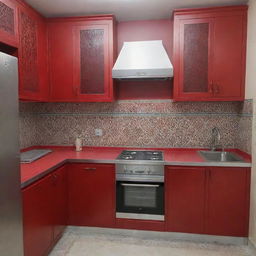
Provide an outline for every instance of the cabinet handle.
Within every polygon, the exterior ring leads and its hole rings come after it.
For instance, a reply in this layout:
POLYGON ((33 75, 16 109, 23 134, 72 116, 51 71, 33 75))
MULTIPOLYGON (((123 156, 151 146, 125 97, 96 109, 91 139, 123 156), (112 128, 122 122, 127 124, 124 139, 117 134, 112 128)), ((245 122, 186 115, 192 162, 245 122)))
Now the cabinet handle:
POLYGON ((215 94, 219 94, 220 92, 219 84, 216 84, 215 87, 215 94))
POLYGON ((213 94, 214 93, 213 86, 213 81, 211 79, 210 84, 209 92, 213 94))
POLYGON ((121 186, 128 187, 152 187, 156 188, 160 186, 161 185, 147 184, 135 184, 125 183, 121 183, 121 186))
POLYGON ((96 169, 97 168, 87 167, 82 169, 84 170, 91 171, 95 171, 96 169))

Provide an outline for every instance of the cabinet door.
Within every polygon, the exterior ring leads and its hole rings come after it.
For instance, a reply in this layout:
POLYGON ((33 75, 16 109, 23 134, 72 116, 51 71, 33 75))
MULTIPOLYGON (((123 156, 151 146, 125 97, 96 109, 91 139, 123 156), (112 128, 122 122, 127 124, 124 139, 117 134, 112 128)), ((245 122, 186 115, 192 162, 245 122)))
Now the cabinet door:
POLYGON ((206 99, 212 96, 212 54, 213 30, 213 18, 195 18, 193 19, 175 19, 174 24, 174 97, 175 100, 187 100, 206 99))
POLYGON ((52 101, 60 101, 67 102, 76 101, 76 95, 74 91, 73 84, 73 46, 72 27, 72 23, 67 22, 51 21, 51 19, 48 23, 48 31, 49 53, 49 62, 50 84, 50 97, 52 101))
POLYGON ((111 101, 113 97, 113 90, 111 70, 112 66, 110 60, 110 55, 112 54, 110 44, 110 34, 111 34, 109 25, 93 25, 77 26, 73 28, 74 40, 74 85, 73 83, 78 99, 88 101, 111 101))
POLYGON ((61 236, 67 224, 67 206, 68 208, 67 199, 67 179, 66 166, 63 166, 63 167, 59 169, 52 174, 53 184, 53 192, 52 197, 54 206, 53 223, 53 239, 56 240, 61 236))
POLYGON ((204 233, 204 221, 205 213, 204 215, 205 203, 205 169, 197 167, 193 168, 187 167, 188 168, 176 167, 167 167, 165 173, 165 197, 166 207, 166 227, 167 231, 177 232, 194 233, 204 233))
POLYGON ((69 208, 68 206, 69 214, 69 225, 88 226, 109 227, 113 227, 115 218, 115 170, 113 165, 91 164, 73 164, 69 166, 68 175, 68 181, 69 193, 68 200, 69 208))
POLYGON ((248 236, 248 224, 249 202, 249 170, 246 168, 233 168, 211 168, 208 172, 208 204, 207 225, 206 230, 208 234, 217 235, 237 236, 246 237, 248 236))
POLYGON ((234 100, 244 100, 245 85, 244 87, 245 73, 245 65, 246 43, 246 19, 245 12, 240 12, 235 15, 229 15, 217 17, 215 20, 214 29, 214 59, 213 63, 214 75, 213 90, 215 98, 220 98, 234 100))
POLYGON ((19 60, 19 71, 20 75, 19 88, 19 95, 20 99, 24 100, 28 100, 43 101, 47 100, 48 94, 47 53, 47 31, 46 24, 43 18, 38 16, 29 9, 28 11, 25 7, 20 9, 19 14, 19 33, 20 37, 19 60))
POLYGON ((17 5, 13 2, 9 0, 0 0, 0 42, 9 45, 16 47, 18 46, 18 33, 17 16, 18 18, 17 11, 17 5))
POLYGON ((23 215, 24 237, 24 248, 25 256, 44 256, 49 249, 51 245, 53 237, 52 226, 52 213, 53 205, 51 199, 53 195, 52 190, 52 176, 48 176, 37 182, 22 191, 23 199, 23 215))

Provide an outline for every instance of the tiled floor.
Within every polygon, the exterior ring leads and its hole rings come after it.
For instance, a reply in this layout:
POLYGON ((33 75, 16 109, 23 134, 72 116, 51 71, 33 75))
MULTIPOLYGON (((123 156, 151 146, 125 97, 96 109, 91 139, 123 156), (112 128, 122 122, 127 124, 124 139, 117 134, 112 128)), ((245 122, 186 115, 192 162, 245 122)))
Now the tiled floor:
POLYGON ((197 243, 180 241, 161 239, 148 239, 131 236, 113 234, 99 233, 81 229, 76 229, 68 228, 62 238, 52 251, 50 256, 255 256, 255 254, 246 246, 225 245, 205 243, 197 243))

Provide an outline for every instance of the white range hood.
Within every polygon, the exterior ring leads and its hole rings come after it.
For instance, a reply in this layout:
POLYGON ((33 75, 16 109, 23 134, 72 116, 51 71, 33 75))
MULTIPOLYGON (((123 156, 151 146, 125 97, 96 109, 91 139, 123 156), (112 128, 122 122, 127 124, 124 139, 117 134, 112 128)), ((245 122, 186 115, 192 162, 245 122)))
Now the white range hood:
POLYGON ((112 77, 118 79, 167 79, 173 76, 173 67, 164 47, 162 41, 158 40, 159 41, 147 41, 129 42, 125 42, 122 48, 115 64, 112 71, 112 77))

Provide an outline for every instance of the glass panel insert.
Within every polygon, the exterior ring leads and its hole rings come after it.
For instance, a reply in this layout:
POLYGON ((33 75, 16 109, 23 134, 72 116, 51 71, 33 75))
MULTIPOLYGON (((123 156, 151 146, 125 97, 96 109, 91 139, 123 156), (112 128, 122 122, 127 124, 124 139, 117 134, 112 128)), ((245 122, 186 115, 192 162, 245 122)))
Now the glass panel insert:
POLYGON ((32 92, 38 92, 39 90, 39 85, 37 61, 38 57, 37 50, 37 26, 36 21, 31 18, 26 14, 25 13, 21 13, 21 19, 20 23, 21 31, 20 29, 21 39, 21 53, 22 77, 24 85, 23 84, 24 90, 26 90, 32 92))
POLYGON ((6 5, 4 3, 0 2, 0 29, 3 30, 8 33, 14 35, 14 10, 6 5))
POLYGON ((184 27, 184 92, 208 92, 208 59, 209 23, 199 23, 197 24, 185 24, 184 27))
POLYGON ((104 29, 90 29, 88 30, 81 30, 80 32, 81 68, 81 78, 80 76, 81 81, 80 90, 81 94, 104 94, 104 29))

